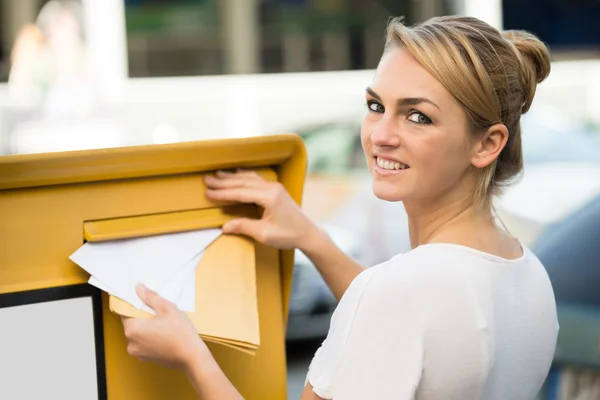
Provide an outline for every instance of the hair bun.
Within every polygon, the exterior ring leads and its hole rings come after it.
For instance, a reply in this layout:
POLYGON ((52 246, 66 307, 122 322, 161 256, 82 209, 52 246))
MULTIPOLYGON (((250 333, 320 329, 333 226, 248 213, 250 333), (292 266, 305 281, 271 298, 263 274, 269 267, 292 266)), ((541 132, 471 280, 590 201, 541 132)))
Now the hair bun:
POLYGON ((503 37, 512 43, 516 49, 522 64, 522 78, 524 89, 524 101, 522 110, 522 114, 528 111, 531 105, 536 90, 536 86, 547 78, 551 69, 551 61, 548 47, 534 35, 528 32, 520 30, 508 30, 501 33, 503 37))

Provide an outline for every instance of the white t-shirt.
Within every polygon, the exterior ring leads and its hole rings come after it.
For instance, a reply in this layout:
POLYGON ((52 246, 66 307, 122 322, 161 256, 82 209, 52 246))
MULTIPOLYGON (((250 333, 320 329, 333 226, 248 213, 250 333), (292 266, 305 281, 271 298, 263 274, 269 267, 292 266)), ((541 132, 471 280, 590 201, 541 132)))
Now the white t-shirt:
POLYGON ((509 260, 466 247, 452 244, 427 244, 364 271, 356 277, 344 294, 333 315, 328 336, 315 354, 307 375, 315 393, 324 399, 347 400, 359 399, 478 400, 533 400, 542 386, 552 362, 559 328, 554 295, 547 273, 539 260, 522 242, 524 253, 519 259, 509 260))

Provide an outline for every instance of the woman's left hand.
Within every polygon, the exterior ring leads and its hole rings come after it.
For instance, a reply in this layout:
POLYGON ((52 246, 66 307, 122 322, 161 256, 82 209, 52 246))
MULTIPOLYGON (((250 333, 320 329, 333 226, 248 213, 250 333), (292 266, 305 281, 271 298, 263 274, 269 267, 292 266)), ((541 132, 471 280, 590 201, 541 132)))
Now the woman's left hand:
POLYGON ((142 301, 155 311, 156 315, 152 318, 146 319, 141 319, 122 317, 125 335, 129 342, 127 348, 129 354, 143 361, 153 361, 177 369, 189 369, 194 362, 202 362, 203 358, 212 357, 208 348, 198 335, 195 328, 187 315, 176 307, 176 305, 161 297, 155 292, 139 284, 137 291, 138 295, 142 301))

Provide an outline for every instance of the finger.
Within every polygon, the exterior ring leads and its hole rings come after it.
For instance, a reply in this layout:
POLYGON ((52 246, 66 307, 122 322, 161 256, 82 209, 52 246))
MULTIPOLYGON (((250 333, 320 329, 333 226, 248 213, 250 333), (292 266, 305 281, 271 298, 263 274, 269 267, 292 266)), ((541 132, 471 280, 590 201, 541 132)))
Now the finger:
POLYGON ((246 179, 258 180, 262 181, 266 181, 264 178, 259 175, 256 171, 243 169, 242 168, 238 168, 237 170, 236 168, 236 176, 245 178, 246 179))
POLYGON ((234 178, 223 179, 217 178, 210 176, 206 176, 205 181, 208 188, 213 189, 233 188, 237 187, 252 188, 256 188, 265 187, 268 183, 265 181, 258 180, 238 177, 234 178))
POLYGON ((206 195, 209 199, 217 201, 231 201, 245 203, 252 203, 264 207, 265 207, 269 198, 265 195, 265 191, 258 188, 231 188, 229 189, 220 189, 216 190, 210 189, 206 191, 206 195))
POLYGON ((147 288, 146 286, 140 283, 136 286, 136 291, 141 300, 158 314, 163 313, 169 310, 171 303, 165 299, 160 296, 159 294, 152 290, 147 288))
POLYGON ((239 178, 241 177, 246 179, 259 180, 265 180, 253 170, 249 170, 238 168, 234 171, 224 171, 220 170, 216 172, 215 176, 222 179, 239 178))
POLYGON ((248 218, 240 218, 229 221, 223 225, 222 230, 224 233, 245 235, 254 238, 259 241, 262 241, 262 235, 264 231, 261 226, 261 220, 252 219, 248 218))
POLYGON ((130 318, 122 316, 121 315, 121 320, 123 327, 125 335, 126 336, 128 336, 129 326, 129 322, 130 318))
POLYGON ((139 321, 134 318, 123 317, 121 318, 124 330, 124 334, 127 339, 132 340, 138 331, 139 329, 139 321))

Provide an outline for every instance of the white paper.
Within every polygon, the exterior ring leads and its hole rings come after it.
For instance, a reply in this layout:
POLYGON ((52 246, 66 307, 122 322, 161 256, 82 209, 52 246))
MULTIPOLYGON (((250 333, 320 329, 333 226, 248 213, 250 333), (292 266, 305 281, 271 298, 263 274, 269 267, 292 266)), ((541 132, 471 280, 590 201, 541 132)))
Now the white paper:
POLYGON ((69 258, 91 275, 89 283, 114 296, 118 297, 140 309, 152 312, 139 298, 136 293, 136 284, 141 283, 178 305, 181 310, 194 311, 195 305, 195 269, 205 248, 220 236, 222 229, 207 229, 146 237, 85 244, 71 255, 69 258))
MULTIPOLYGON (((157 291, 160 296, 175 304, 180 310, 190 312, 195 312, 195 270, 200 260, 203 253, 202 251, 174 276, 172 280, 168 282, 165 286, 157 291)), ((111 295, 121 298, 116 291, 106 285, 95 277, 91 276, 88 281, 88 283, 111 295)), ((141 309, 154 315, 153 310, 145 305, 142 305, 141 309)))
POLYGON ((100 281, 95 277, 91 276, 88 282, 90 285, 94 286, 111 295, 116 296, 116 291, 110 288, 104 283, 100 281))
POLYGON ((203 251, 194 258, 183 268, 176 274, 174 278, 170 281, 162 288, 157 291, 163 297, 174 303, 183 311, 194 312, 195 310, 195 279, 195 274, 196 268, 200 261, 203 253, 203 251))

